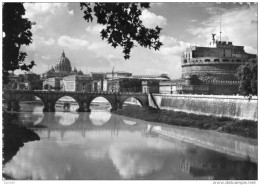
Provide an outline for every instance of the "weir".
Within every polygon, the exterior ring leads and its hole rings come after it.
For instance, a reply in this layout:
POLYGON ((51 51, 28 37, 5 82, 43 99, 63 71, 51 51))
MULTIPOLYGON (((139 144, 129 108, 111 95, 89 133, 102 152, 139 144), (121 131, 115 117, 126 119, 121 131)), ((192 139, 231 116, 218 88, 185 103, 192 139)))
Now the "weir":
POLYGON ((234 96, 212 95, 193 95, 171 94, 153 94, 154 99, 157 105, 155 105, 150 95, 148 95, 149 106, 157 108, 157 106, 161 109, 171 110, 197 114, 204 115, 211 115, 221 117, 226 117, 239 119, 243 119, 257 121, 258 118, 257 113, 257 104, 258 98, 255 96, 249 99, 248 97, 240 96, 234 96))

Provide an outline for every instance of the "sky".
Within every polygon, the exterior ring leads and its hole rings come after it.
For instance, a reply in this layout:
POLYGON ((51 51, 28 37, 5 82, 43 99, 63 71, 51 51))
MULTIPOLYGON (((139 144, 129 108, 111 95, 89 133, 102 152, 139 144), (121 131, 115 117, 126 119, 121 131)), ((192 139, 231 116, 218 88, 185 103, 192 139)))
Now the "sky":
POLYGON ((159 51, 138 46, 133 48, 129 60, 124 60, 123 49, 120 47, 114 48, 107 44, 106 40, 101 40, 100 33, 102 26, 95 22, 89 23, 83 19, 83 13, 80 9, 79 3, 23 3, 26 10, 26 17, 31 21, 36 23, 31 30, 33 34, 33 43, 28 46, 23 46, 22 50, 28 54, 25 62, 35 61, 37 66, 34 67, 32 71, 39 74, 45 72, 57 63, 57 61, 61 56, 63 49, 73 68, 81 69, 84 73, 97 72, 111 72, 114 65, 114 71, 125 71, 133 73, 133 75, 153 75, 168 74, 171 79, 181 78, 181 60, 180 55, 186 48, 192 45, 201 46, 209 46, 212 37, 211 33, 217 34, 216 37, 219 41, 220 23, 221 19, 222 41, 232 41, 234 45, 241 45, 245 47, 245 51, 253 54, 257 54, 257 27, 258 23, 257 16, 257 4, 251 3, 250 6, 246 3, 197 3, 188 2, 184 3, 170 2, 167 3, 150 3, 151 8, 142 10, 141 20, 146 27, 155 28, 157 25, 162 28, 160 39, 164 44, 159 51))

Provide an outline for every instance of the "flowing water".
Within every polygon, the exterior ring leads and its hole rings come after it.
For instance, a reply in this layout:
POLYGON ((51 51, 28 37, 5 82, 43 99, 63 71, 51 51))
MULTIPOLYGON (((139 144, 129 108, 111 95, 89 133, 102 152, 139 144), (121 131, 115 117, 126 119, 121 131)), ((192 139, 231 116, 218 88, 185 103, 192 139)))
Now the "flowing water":
MULTIPOLYGON (((161 130, 169 127, 162 124, 150 123, 112 114, 106 110, 94 110, 90 113, 65 112, 43 113, 41 106, 23 104, 17 119, 12 122, 23 125, 33 130, 39 135, 40 140, 26 143, 21 147, 17 153, 3 168, 5 174, 15 179, 32 179, 36 180, 71 179, 77 180, 90 179, 100 180, 121 179, 169 179, 173 180, 212 179, 257 179, 257 159, 253 162, 248 158, 242 157, 238 155, 230 155, 205 148, 181 139, 168 137, 153 129, 159 127, 161 130)), ((182 128, 187 131, 188 129, 192 136, 193 131, 188 128, 182 128)), ((170 130, 173 134, 175 127, 170 127, 170 130)))

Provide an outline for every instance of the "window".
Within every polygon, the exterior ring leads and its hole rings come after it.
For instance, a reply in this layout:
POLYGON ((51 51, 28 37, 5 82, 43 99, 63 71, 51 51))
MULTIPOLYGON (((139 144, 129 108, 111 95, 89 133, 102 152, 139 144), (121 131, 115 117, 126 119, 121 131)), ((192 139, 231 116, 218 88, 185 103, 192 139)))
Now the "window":
POLYGON ((214 59, 214 62, 219 62, 221 60, 218 59, 214 59))
POLYGON ((241 60, 236 60, 236 62, 241 62, 241 60))
POLYGON ((205 59, 205 62, 210 62, 210 59, 205 59))
POLYGON ((187 59, 184 59, 184 63, 187 63, 187 59))

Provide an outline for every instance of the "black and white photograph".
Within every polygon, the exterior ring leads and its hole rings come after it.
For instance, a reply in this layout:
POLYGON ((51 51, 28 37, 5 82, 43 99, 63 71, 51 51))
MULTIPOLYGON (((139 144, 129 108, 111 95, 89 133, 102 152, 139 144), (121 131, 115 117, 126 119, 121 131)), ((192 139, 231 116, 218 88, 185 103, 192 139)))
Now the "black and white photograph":
POLYGON ((13 185, 17 182, 60 182, 70 180, 86 183, 101 181, 137 182, 168 183, 245 184, 256 184, 258 180, 258 2, 253 2, 93 2, 2 2, 2 158, 2 182, 13 185))

